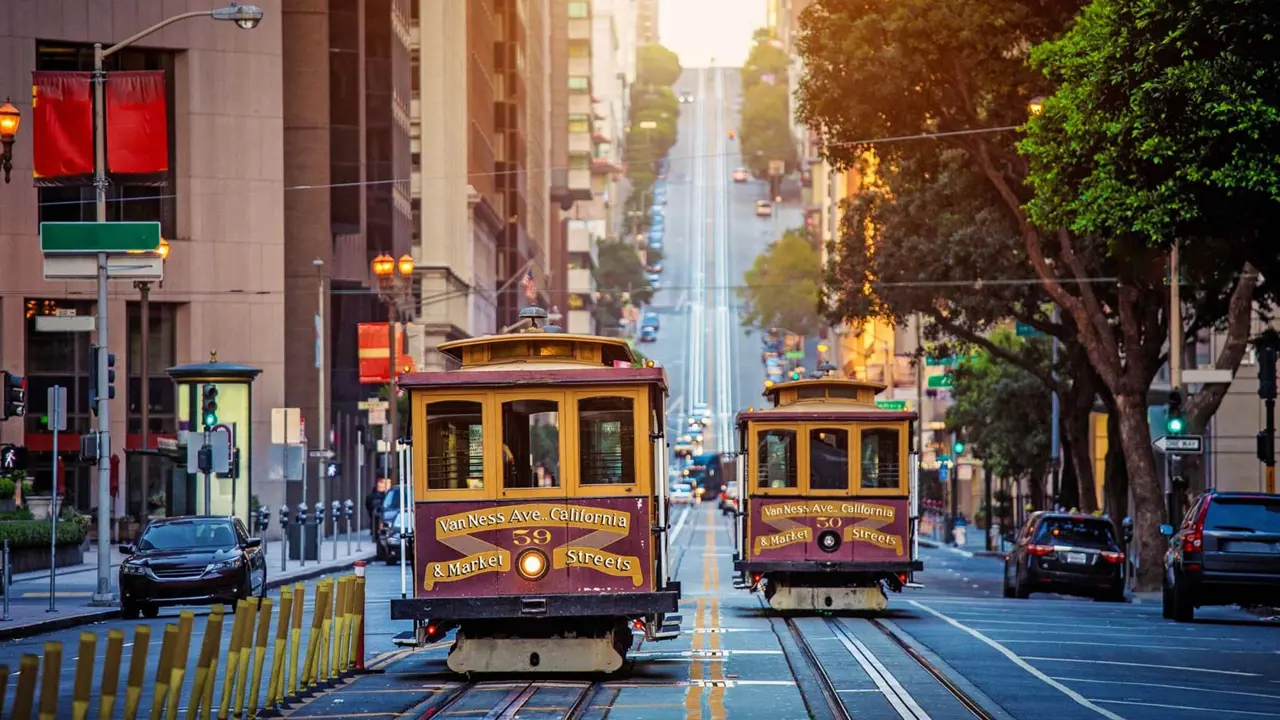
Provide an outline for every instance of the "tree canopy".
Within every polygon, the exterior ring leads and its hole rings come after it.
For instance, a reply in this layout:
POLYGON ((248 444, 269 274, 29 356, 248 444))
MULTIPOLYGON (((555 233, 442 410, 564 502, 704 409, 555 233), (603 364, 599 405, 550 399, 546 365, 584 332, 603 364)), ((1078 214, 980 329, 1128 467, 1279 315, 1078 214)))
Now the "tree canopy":
POLYGON ((774 75, 775 81, 787 78, 787 72, 790 61, 790 57, 776 42, 772 37, 768 37, 764 40, 756 42, 751 49, 744 64, 742 72, 742 84, 744 88, 749 88, 759 83, 763 75, 774 75))
POLYGON ((785 231, 782 238, 770 244, 755 260, 752 266, 745 274, 744 285, 736 291, 744 304, 743 325, 755 329, 783 328, 802 335, 816 335, 824 325, 819 306, 822 274, 821 257, 802 228, 785 231))
POLYGON ((678 56, 674 52, 659 44, 649 44, 636 47, 636 84, 641 85, 671 86, 679 79, 682 69, 678 56))
POLYGON ((615 323, 621 318, 623 308, 628 302, 640 305, 648 304, 651 300, 653 291, 646 278, 643 265, 634 245, 626 240, 606 240, 599 241, 598 248, 596 279, 599 290, 598 307, 604 308, 615 323))
POLYGON ((759 179, 767 175, 769 162, 775 160, 785 161, 788 173, 794 171, 798 163, 798 156, 791 130, 790 84, 786 70, 789 59, 781 49, 774 45, 774 41, 767 31, 758 31, 743 72, 742 124, 739 129, 740 151, 744 165, 759 179))

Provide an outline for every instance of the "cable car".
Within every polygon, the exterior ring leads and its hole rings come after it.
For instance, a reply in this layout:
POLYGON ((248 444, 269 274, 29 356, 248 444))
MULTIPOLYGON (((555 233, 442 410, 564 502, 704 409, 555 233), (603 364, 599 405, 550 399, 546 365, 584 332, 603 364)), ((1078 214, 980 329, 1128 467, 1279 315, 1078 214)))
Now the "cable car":
POLYGON ((649 641, 678 637, 680 584, 670 580, 667 541, 665 422, 666 378, 663 369, 642 365, 624 341, 605 337, 571 335, 537 327, 546 310, 527 308, 521 315, 534 326, 523 331, 444 343, 438 350, 460 366, 455 370, 414 373, 400 378, 411 402, 415 532, 413 597, 391 600, 391 618, 415 622, 417 644, 433 643, 456 628, 447 666, 457 673, 614 672, 621 667, 637 632, 649 641))
POLYGON ((772 406, 738 414, 737 425, 745 462, 739 463, 740 510, 737 514, 735 568, 740 575, 734 587, 762 593, 773 609, 781 611, 878 611, 887 607, 887 590, 897 592, 912 584, 912 574, 923 569, 916 540, 919 513, 918 454, 912 446, 916 413, 881 409, 874 397, 885 386, 869 382, 828 377, 776 383, 764 391, 772 406))

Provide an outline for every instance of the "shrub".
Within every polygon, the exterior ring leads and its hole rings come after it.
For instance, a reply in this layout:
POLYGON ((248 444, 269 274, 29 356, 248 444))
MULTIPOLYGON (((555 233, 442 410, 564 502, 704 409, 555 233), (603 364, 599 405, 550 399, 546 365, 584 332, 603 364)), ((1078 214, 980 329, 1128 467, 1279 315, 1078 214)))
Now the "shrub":
MULTIPOLYGON (((50 521, 13 520, 0 523, 0 541, 7 540, 11 549, 48 547, 50 532, 50 521)), ((84 528, 77 522, 59 522, 57 526, 56 541, 58 545, 76 545, 82 543, 86 535, 84 528)))
POLYGON ((12 510, 0 511, 0 521, 29 520, 34 519, 30 510, 25 508, 20 507, 12 510))
POLYGON ((0 502, 8 498, 12 498, 16 490, 16 483, 11 479, 7 477, 0 477, 0 502))

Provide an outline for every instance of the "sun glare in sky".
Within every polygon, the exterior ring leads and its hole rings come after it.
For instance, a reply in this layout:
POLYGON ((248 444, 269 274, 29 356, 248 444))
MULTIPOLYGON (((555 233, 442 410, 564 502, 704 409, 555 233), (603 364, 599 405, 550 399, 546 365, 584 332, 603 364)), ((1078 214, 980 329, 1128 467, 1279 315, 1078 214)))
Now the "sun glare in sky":
POLYGON ((659 0, 659 41, 678 55, 682 66, 686 68, 716 66, 739 67, 743 64, 750 46, 752 33, 766 23, 766 0, 659 0))

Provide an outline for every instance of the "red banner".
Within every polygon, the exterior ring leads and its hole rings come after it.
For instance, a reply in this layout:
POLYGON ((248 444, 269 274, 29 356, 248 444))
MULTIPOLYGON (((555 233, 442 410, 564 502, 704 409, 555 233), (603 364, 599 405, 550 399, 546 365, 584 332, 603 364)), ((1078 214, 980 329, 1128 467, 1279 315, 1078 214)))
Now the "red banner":
MULTIPOLYGON (((390 346, 387 323, 359 323, 358 328, 358 363, 360 384, 385 384, 390 382, 390 346)), ((405 334, 402 326, 397 326, 396 337, 396 363, 397 375, 415 371, 415 364, 412 358, 405 353, 405 334)))
MULTIPOLYGON (((138 176, 166 173, 169 168, 165 76, 163 71, 122 71, 108 73, 105 91, 107 121, 106 126, 107 141, 106 145, 107 165, 110 173, 138 176)), ((131 177, 122 181, 131 184, 147 184, 145 178, 131 177)), ((164 178, 156 178, 155 182, 162 182, 164 178)))
POLYGON ((33 163, 36 186, 57 186, 83 183, 94 170, 93 123, 90 72, 33 71, 33 163))

